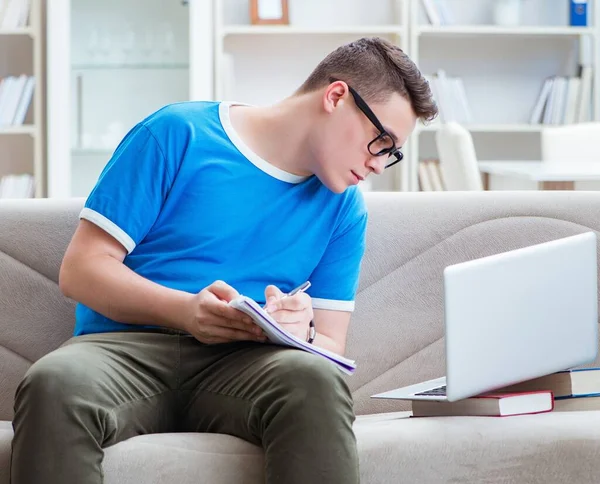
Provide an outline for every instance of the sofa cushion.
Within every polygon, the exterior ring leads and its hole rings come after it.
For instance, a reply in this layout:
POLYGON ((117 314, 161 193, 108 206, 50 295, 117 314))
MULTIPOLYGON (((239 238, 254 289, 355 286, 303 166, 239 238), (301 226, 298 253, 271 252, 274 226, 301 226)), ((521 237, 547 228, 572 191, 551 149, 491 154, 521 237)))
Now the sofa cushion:
MULTIPOLYGON (((403 412, 358 417, 355 426, 359 449, 362 484, 415 483, 449 483, 478 484, 486 482, 526 482, 530 484, 555 484, 567 482, 582 484, 597 483, 600 472, 600 411, 594 412, 555 412, 536 415, 500 418, 484 417, 408 418, 409 413, 403 412)), ((105 484, 171 484, 223 484, 234 482, 241 484, 262 484, 264 480, 262 450, 231 435, 178 433, 139 436, 107 448, 105 458, 105 484)), ((8 477, 4 467, 8 465, 8 450, 12 433, 9 422, 0 423, 0 484, 8 484, 8 477)))
POLYGON ((0 420, 0 484, 9 484, 9 469, 10 461, 11 443, 13 432, 11 422, 4 421, 0 420))

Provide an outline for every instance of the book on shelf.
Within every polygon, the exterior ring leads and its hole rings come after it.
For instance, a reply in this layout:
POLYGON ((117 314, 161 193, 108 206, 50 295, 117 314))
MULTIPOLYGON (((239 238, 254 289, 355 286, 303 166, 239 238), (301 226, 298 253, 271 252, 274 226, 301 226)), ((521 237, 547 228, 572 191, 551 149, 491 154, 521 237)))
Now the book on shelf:
POLYGON ((533 391, 546 390, 551 391, 556 399, 571 397, 600 396, 600 368, 584 368, 567 370, 554 373, 508 386, 502 389, 502 391, 533 391))
POLYGON ((454 121, 463 124, 468 124, 472 122, 472 116, 463 81, 461 78, 448 76, 444 69, 440 69, 432 76, 428 76, 429 84, 434 98, 438 105, 440 122, 447 122, 454 121))
POLYGON ((418 177, 421 191, 445 191, 445 186, 439 164, 439 160, 420 160, 418 168, 418 177))
POLYGON ((532 392, 491 392, 452 402, 427 400, 412 400, 413 417, 440 416, 510 416, 551 412, 554 407, 554 399, 552 393, 548 391, 536 391, 532 392))
POLYGON ((11 198, 30 198, 34 196, 34 191, 35 189, 33 176, 29 174, 13 174, 0 177, 0 198, 4 199, 11 198))
POLYGON ((582 66, 580 70, 580 76, 572 76, 568 77, 554 76, 545 79, 543 83, 530 117, 530 124, 547 124, 551 125, 570 124, 591 121, 591 115, 593 71, 591 66, 582 66))
POLYGON ((453 24, 452 16, 448 6, 445 0, 421 0, 421 3, 425 12, 427 19, 431 25, 437 26, 453 24))
POLYGON ((307 342, 295 336, 287 331, 271 317, 271 315, 252 299, 246 296, 240 295, 229 303, 230 306, 243 312, 252 318, 257 325, 262 328, 271 343, 296 348, 325 358, 337 365, 340 370, 349 375, 353 374, 356 368, 355 361, 343 357, 335 353, 307 342))
POLYGON ((0 28, 5 29, 19 28, 27 26, 31 7, 31 0, 0 0, 0 28))
POLYGON ((22 74, 19 76, 10 76, 0 79, 0 126, 15 125, 23 125, 30 105, 32 100, 35 86, 35 77, 22 74))

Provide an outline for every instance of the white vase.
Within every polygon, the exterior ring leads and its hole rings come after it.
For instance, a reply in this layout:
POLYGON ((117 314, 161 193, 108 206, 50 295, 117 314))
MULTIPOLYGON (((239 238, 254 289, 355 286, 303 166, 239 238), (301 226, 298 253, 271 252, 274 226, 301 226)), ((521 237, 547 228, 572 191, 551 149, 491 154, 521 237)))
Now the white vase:
POLYGON ((501 26, 515 26, 520 24, 521 10, 521 0, 495 0, 493 13, 494 23, 501 26))

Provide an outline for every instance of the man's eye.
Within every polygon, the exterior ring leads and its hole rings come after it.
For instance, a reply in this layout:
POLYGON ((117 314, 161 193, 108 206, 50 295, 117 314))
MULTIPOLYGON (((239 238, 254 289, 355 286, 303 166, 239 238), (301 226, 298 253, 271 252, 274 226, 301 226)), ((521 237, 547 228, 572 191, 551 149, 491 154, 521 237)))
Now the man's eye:
POLYGON ((388 136, 386 135, 382 135, 377 141, 378 146, 385 147, 389 147, 393 144, 391 138, 388 136))

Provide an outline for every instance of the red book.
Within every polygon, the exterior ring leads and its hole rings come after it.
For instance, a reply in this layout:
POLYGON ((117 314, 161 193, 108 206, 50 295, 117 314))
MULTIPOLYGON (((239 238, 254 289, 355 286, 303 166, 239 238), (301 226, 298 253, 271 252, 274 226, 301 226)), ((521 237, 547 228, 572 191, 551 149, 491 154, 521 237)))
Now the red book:
POLYGON ((554 399, 551 391, 535 391, 533 392, 505 393, 487 393, 453 402, 426 400, 412 400, 413 417, 432 416, 508 416, 541 413, 552 411, 554 407, 554 399))

